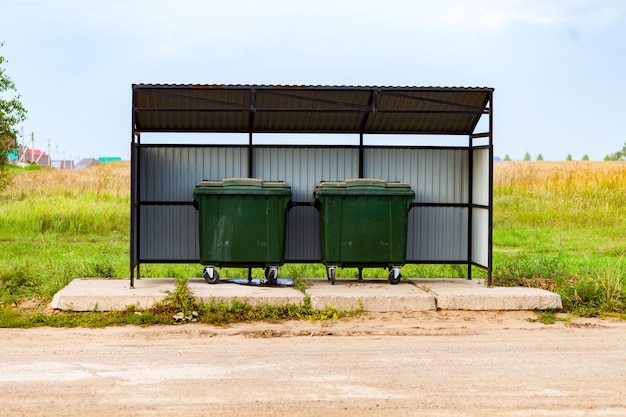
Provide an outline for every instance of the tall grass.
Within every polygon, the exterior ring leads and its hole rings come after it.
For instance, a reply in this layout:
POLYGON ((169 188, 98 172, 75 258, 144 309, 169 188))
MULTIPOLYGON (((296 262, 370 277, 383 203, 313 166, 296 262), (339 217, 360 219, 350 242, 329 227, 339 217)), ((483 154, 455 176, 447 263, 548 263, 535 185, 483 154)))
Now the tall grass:
POLYGON ((592 162, 588 161, 574 162, 498 162, 494 168, 494 192, 495 200, 494 220, 496 227, 517 227, 521 226, 542 227, 624 227, 626 223, 626 163, 621 161, 592 162))
POLYGON ((0 236, 18 236, 31 233, 82 233, 80 234, 114 232, 129 233, 129 185, 128 164, 117 164, 93 166, 80 171, 47 169, 30 170, 14 176, 13 185, 0 196, 0 219, 2 223, 0 230, 0 236))
POLYGON ((130 190, 130 165, 126 162, 114 162, 116 163, 94 165, 81 170, 60 170, 49 168, 34 169, 28 168, 22 171, 19 167, 12 170, 17 174, 13 176, 13 185, 2 193, 2 198, 10 200, 35 199, 46 196, 63 197, 82 197, 86 195, 93 195, 104 198, 117 197, 128 197, 130 190))
POLYGON ((540 286, 561 293, 565 310, 587 315, 610 312, 625 313, 626 275, 623 259, 626 253, 626 161, 602 162, 505 162, 494 164, 494 272, 496 284, 540 286))
POLYGON ((28 168, 23 170, 14 167, 11 186, 0 195, 0 302, 10 303, 26 299, 40 298, 45 301, 74 278, 81 276, 112 277, 127 274, 128 266, 129 205, 129 167, 127 163, 93 166, 80 171, 28 168))

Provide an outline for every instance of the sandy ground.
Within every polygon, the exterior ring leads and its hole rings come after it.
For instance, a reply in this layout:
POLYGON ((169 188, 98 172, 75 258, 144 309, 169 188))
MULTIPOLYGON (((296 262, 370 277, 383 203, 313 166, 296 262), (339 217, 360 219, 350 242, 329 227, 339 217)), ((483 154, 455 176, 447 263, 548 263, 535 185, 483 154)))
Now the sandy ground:
POLYGON ((224 327, 190 324, 176 326, 122 327, 99 329, 0 329, 0 415, 5 416, 151 416, 274 415, 329 416, 421 415, 426 416, 626 416, 626 322, 586 318, 546 325, 526 320, 537 316, 531 312, 439 312, 369 314, 335 322, 246 323, 224 327))

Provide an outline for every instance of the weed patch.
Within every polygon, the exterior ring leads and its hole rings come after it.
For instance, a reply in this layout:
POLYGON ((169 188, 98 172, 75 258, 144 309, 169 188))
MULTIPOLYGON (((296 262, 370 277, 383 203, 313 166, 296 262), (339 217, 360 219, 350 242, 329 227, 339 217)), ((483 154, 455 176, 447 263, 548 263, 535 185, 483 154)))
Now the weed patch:
POLYGON ((569 322, 571 321, 569 317, 565 318, 559 317, 552 311, 542 311, 537 319, 533 319, 531 318, 527 321, 534 322, 539 322, 548 325, 556 323, 558 321, 565 322, 569 322))

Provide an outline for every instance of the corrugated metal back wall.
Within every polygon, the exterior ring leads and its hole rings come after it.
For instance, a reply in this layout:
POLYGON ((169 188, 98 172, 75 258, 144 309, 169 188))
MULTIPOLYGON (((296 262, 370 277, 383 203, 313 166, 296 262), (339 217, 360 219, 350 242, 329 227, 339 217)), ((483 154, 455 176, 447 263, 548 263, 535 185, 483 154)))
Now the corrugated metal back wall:
POLYGON ((476 205, 481 205, 485 207, 474 207, 472 214, 472 250, 471 261, 484 266, 488 266, 489 248, 489 212, 490 198, 489 185, 490 181, 489 172, 489 166, 490 158, 488 149, 479 149, 473 151, 473 174, 472 203, 476 205))
MULTIPOLYGON (((138 227, 140 242, 138 257, 141 262, 195 262, 199 259, 197 213, 191 205, 195 185, 202 179, 217 180, 233 177, 248 177, 248 148, 244 146, 186 146, 140 145, 138 154, 142 173, 138 192, 140 205, 138 227)), ((469 202, 468 149, 376 148, 364 148, 363 171, 366 177, 409 183, 416 194, 415 202, 427 205, 413 207, 409 213, 409 225, 407 255, 407 262, 468 261, 468 207, 432 206, 427 204, 461 205, 469 202)), ((292 186, 293 202, 313 202, 313 190, 320 181, 333 181, 359 177, 359 151, 357 147, 322 148, 318 147, 266 147, 255 145, 252 164, 254 177, 270 180, 283 180, 292 186)), ((286 261, 319 262, 320 256, 319 214, 312 206, 298 206, 289 211, 286 261)), ((488 208, 472 208, 472 261, 486 266, 488 251, 488 208)), ((472 190, 474 204, 489 205, 489 149, 473 150, 474 183, 472 190)))

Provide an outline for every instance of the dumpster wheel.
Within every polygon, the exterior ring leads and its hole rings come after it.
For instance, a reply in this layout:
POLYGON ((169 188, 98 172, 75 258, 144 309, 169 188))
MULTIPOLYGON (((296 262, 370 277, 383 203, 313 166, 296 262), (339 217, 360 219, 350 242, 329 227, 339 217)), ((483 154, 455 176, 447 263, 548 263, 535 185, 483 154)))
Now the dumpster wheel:
POLYGON ((400 272, 400 268, 398 267, 392 267, 389 272, 388 277, 390 284, 395 285, 399 283, 402 277, 402 275, 400 272))
POLYGON ((327 273, 329 282, 330 280, 331 285, 333 285, 335 284, 336 272, 336 267, 332 266, 328 267, 327 268, 327 273))
POLYGON ((206 266, 203 273, 203 278, 210 284, 215 284, 219 282, 220 276, 219 272, 216 270, 211 266, 206 266))
POLYGON ((277 280, 278 268, 276 267, 266 267, 265 270, 265 277, 267 280, 269 284, 273 285, 277 284, 277 280))

